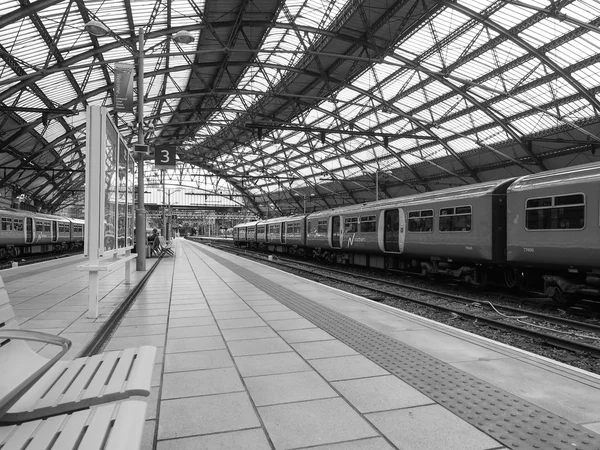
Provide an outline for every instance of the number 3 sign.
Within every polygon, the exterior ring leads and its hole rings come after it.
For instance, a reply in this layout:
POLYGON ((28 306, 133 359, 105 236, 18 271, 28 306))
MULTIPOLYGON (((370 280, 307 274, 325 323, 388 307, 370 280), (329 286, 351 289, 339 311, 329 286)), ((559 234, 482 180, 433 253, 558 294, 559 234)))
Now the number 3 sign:
POLYGON ((176 146, 170 145, 155 145, 155 168, 163 170, 174 169, 176 168, 176 146))

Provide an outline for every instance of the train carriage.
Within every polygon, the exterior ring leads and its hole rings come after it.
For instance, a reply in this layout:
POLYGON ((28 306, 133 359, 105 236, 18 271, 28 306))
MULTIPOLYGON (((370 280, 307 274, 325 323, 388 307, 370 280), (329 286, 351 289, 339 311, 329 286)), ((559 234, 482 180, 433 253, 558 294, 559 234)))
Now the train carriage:
POLYGON ((258 221, 235 225, 233 233, 234 239, 234 243, 237 245, 246 245, 251 244, 255 245, 257 237, 257 227, 258 221))
POLYGON ((471 265, 478 263, 499 264, 504 263, 505 225, 505 190, 512 180, 501 180, 411 196, 345 207, 309 215, 308 220, 307 247, 318 247, 334 252, 353 263, 363 264, 362 257, 355 257, 355 253, 368 255, 368 265, 378 267, 404 267, 403 261, 409 260, 412 266, 418 266, 425 272, 437 273, 450 270, 468 272, 462 262, 471 265))
POLYGON ((25 244, 27 233, 27 218, 31 224, 33 220, 33 214, 21 211, 10 209, 2 209, 0 212, 0 260, 12 255, 17 256, 21 253, 21 247, 25 244))
POLYGON ((301 215, 297 215, 284 217, 284 226, 285 242, 287 246, 294 247, 304 247, 306 244, 305 234, 306 224, 306 213, 301 215))
POLYGON ((528 272, 540 273, 544 280, 547 293, 557 299, 572 301, 568 296, 583 292, 590 288, 597 291, 600 286, 600 164, 590 164, 525 176, 516 180, 507 191, 507 261, 520 270, 515 279, 526 277, 528 272))
POLYGON ((284 218, 274 218, 270 219, 259 221, 257 225, 257 242, 261 247, 278 251, 282 251, 286 238, 285 233, 284 218))
POLYGON ((0 260, 19 256, 23 254, 30 254, 64 250, 82 245, 84 238, 84 221, 66 218, 65 217, 8 208, 0 210, 0 260))

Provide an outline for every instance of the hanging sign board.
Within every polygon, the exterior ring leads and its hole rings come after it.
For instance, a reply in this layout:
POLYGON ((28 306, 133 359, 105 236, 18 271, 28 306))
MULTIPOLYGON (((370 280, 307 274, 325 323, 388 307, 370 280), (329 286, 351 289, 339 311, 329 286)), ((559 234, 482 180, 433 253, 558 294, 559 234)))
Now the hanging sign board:
POLYGON ((134 102, 133 101, 133 80, 135 67, 133 64, 121 63, 115 63, 114 74, 115 85, 114 90, 115 97, 114 106, 114 110, 118 112, 128 112, 133 113, 134 102))
POLYGON ((176 169, 176 145, 157 145, 154 147, 155 151, 155 168, 163 170, 176 169))

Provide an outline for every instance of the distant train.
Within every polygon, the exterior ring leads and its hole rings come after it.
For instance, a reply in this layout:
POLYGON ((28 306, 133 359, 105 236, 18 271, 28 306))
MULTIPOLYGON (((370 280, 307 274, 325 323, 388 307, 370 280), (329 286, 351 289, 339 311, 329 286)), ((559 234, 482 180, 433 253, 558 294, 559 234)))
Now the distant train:
POLYGON ((26 255, 80 248, 83 247, 85 228, 83 220, 13 209, 0 209, 0 260, 26 255))
POLYGON ((259 247, 273 251, 320 257, 332 261, 386 269, 400 269, 435 275, 447 275, 481 285, 492 279, 501 281, 510 287, 542 285, 546 293, 559 303, 572 303, 584 296, 600 297, 600 164, 591 164, 533 174, 521 177, 488 182, 332 209, 308 214, 264 220, 235 226, 233 236, 235 245, 259 247))

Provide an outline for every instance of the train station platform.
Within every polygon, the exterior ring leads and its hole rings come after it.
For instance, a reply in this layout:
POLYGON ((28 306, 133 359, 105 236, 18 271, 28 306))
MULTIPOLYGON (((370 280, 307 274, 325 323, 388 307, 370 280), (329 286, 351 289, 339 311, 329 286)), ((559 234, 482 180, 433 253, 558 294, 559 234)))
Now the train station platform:
MULTIPOLYGON (((447 450, 546 449, 600 449, 600 377, 596 375, 406 313, 348 293, 314 283, 261 264, 233 256, 209 246, 177 238, 174 258, 148 259, 153 271, 103 350, 111 350, 145 344, 158 347, 142 448, 148 450, 227 449, 370 449, 447 450)), ((132 286, 122 286, 122 275, 101 279, 101 316, 95 320, 85 318, 87 276, 66 263, 42 269, 0 271, 22 327, 61 334, 72 339, 81 350, 132 286)), ((132 281, 139 282, 145 274, 132 273, 132 281)))

